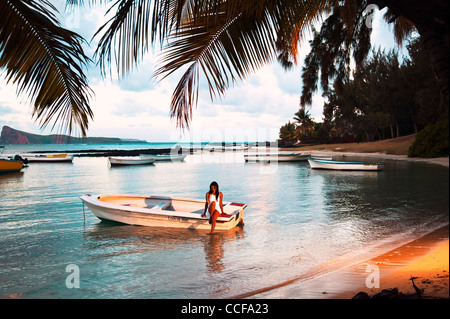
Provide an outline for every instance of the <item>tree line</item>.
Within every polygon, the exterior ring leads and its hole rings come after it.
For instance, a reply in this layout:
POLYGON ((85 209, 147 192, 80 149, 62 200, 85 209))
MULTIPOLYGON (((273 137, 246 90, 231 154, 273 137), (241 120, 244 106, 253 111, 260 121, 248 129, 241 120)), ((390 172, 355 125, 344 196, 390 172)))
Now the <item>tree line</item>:
MULTIPOLYGON (((349 77, 336 79, 322 91, 326 101, 323 106, 323 122, 315 123, 303 104, 290 122, 280 127, 280 145, 285 146, 291 146, 301 143, 324 143, 365 142, 398 137, 418 132, 431 123, 448 122, 448 105, 440 89, 436 78, 433 72, 429 54, 425 49, 421 37, 411 39, 406 47, 409 55, 400 59, 397 50, 384 51, 380 49, 372 50, 370 57, 363 62, 358 64, 349 77)), ((307 56, 302 72, 303 79, 309 78, 314 71, 315 57, 307 56)), ((312 90, 307 88, 308 82, 304 81, 302 100, 312 90)), ((314 47, 310 55, 314 54, 314 47)))

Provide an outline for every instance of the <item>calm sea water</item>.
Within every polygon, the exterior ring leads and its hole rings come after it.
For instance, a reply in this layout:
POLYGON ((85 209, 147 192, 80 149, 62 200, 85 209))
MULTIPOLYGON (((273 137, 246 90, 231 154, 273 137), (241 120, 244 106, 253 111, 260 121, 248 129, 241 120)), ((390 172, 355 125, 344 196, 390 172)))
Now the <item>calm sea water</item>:
MULTIPOLYGON (((448 169, 434 165, 401 161, 386 161, 386 170, 379 172, 312 171, 307 162, 270 165, 244 163, 243 152, 201 153, 190 155, 182 163, 158 163, 149 166, 109 167, 105 157, 76 157, 72 163, 31 164, 21 172, 0 176, 0 297, 45 298, 222 298, 234 296, 297 278, 305 283, 333 271, 351 261, 365 260, 382 249, 395 246, 448 223, 448 169), (212 180, 217 181, 226 201, 244 202, 248 205, 244 216, 245 226, 211 236, 205 231, 162 229, 115 224, 102 222, 82 206, 79 196, 88 193, 134 193, 203 198, 212 180), (65 283, 74 264, 79 270, 80 287, 69 289, 65 283)), ((291 298, 314 297, 312 292, 298 290, 291 298)))

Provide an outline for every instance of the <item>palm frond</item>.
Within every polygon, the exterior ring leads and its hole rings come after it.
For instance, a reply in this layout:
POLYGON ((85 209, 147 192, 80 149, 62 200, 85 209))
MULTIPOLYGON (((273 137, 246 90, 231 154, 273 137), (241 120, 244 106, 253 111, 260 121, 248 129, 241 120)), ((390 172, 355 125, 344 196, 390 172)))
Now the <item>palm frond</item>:
POLYGON ((279 26, 279 30, 277 34, 277 43, 278 61, 285 69, 289 69, 298 63, 297 59, 300 48, 301 42, 304 38, 306 31, 312 32, 312 27, 315 23, 320 22, 325 14, 329 13, 332 7, 333 1, 323 0, 307 0, 293 1, 285 0, 282 6, 278 22, 279 26))
POLYGON ((172 31, 180 23, 184 8, 184 3, 188 0, 117 0, 109 9, 107 14, 115 10, 113 17, 97 30, 93 37, 94 38, 103 33, 99 41, 95 56, 99 60, 100 68, 103 74, 114 64, 117 66, 117 73, 121 76, 126 74, 132 70, 142 59, 144 55, 149 49, 150 44, 159 40, 162 44, 172 31))
POLYGON ((5 77, 7 81, 17 84, 17 94, 27 94, 34 105, 32 115, 43 128, 53 121, 53 128, 59 123, 61 131, 70 133, 77 127, 81 130, 81 134, 85 137, 89 121, 94 117, 89 105, 89 99, 92 93, 88 85, 87 79, 83 72, 83 68, 89 61, 88 57, 84 55, 81 44, 83 40, 80 36, 61 27, 51 11, 56 11, 49 1, 43 0, 39 2, 31 0, 2 0, 0 4, 0 68, 5 71, 5 77))
POLYGON ((169 45, 163 49, 162 66, 156 71, 155 76, 162 79, 186 65, 191 65, 179 83, 173 95, 171 106, 171 116, 177 118, 177 126, 187 128, 192 115, 192 110, 197 100, 197 96, 187 96, 198 94, 198 89, 190 86, 199 84, 199 67, 205 76, 208 83, 211 99, 222 96, 230 85, 238 80, 242 80, 262 66, 273 60, 277 48, 278 40, 282 34, 288 35, 291 42, 293 30, 302 30, 309 23, 319 18, 322 9, 318 10, 317 5, 323 5, 324 1, 318 1, 315 7, 310 5, 307 1, 302 2, 287 0, 283 1, 233 1, 221 2, 219 7, 206 8, 202 13, 203 17, 194 9, 189 10, 190 14, 185 14, 185 20, 169 40, 169 45))
POLYGON ((116 15, 98 31, 95 36, 104 32, 95 55, 99 57, 101 69, 106 70, 115 61, 119 75, 129 72, 139 61, 147 50, 149 43, 160 42, 163 50, 161 65, 155 72, 155 78, 162 79, 180 69, 188 67, 173 94, 171 105, 171 115, 177 118, 177 125, 184 128, 188 127, 194 105, 196 106, 200 73, 204 75, 208 83, 211 98, 223 95, 232 82, 243 79, 263 65, 273 60, 275 52, 284 50, 286 57, 295 59, 304 30, 313 22, 318 21, 322 13, 330 8, 335 1, 319 0, 160 0, 152 1, 138 0, 118 0, 110 10, 115 10, 116 15))
POLYGON ((410 20, 405 17, 400 15, 396 15, 391 9, 388 9, 384 15, 384 20, 388 23, 393 23, 394 38, 398 46, 401 47, 403 44, 404 40, 408 38, 412 33, 412 32, 416 30, 414 24, 410 20))
POLYGON ((214 14, 214 19, 210 12, 205 12, 203 20, 197 17, 195 24, 188 21, 181 25, 169 44, 163 51, 162 65, 155 73, 156 77, 162 79, 186 65, 190 65, 178 85, 173 95, 171 107, 171 116, 177 118, 177 126, 184 128, 188 127, 193 107, 197 103, 199 68, 205 76, 208 83, 211 99, 223 95, 229 85, 237 80, 242 79, 272 59, 275 51, 275 33, 269 15, 265 15, 256 19, 250 19, 242 13, 238 13, 230 19, 228 13, 224 10, 218 10, 214 14))

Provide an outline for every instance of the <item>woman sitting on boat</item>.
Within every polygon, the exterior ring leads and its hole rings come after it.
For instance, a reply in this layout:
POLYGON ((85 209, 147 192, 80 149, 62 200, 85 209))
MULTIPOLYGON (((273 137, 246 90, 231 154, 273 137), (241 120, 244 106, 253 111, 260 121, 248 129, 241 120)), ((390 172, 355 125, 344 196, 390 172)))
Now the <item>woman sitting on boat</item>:
POLYGON ((222 202, 223 198, 223 194, 219 191, 219 187, 217 182, 213 181, 210 185, 210 190, 206 194, 206 200, 204 213, 202 215, 203 218, 209 218, 209 222, 211 225, 211 230, 209 234, 213 234, 216 224, 217 219, 223 211, 223 204, 222 202))

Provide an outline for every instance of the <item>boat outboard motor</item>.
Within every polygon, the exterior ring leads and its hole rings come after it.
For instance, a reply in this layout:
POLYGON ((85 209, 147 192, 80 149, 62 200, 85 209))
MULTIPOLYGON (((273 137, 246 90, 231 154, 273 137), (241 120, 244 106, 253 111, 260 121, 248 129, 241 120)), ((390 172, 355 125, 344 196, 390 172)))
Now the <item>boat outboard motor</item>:
POLYGON ((19 155, 18 154, 13 157, 14 160, 23 162, 24 164, 28 164, 29 162, 27 158, 24 159, 19 155))

